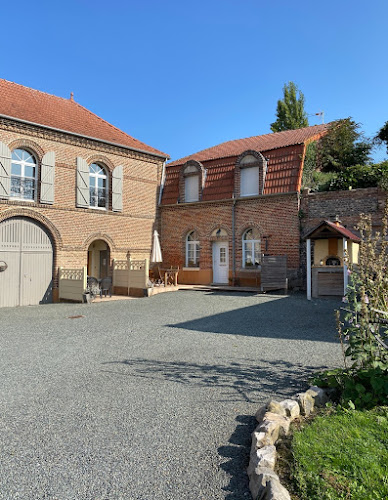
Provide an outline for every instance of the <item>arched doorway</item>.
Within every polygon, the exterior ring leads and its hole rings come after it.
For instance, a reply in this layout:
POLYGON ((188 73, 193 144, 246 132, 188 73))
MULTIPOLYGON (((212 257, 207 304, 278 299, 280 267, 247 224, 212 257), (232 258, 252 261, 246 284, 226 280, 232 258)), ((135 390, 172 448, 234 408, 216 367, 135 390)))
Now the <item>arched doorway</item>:
POLYGON ((101 279, 109 276, 110 266, 110 249, 107 243, 103 240, 95 240, 89 245, 88 252, 88 264, 87 262, 88 275, 98 279, 101 279))
POLYGON ((35 220, 24 217, 14 217, 0 222, 0 307, 10 307, 22 305, 34 305, 52 302, 53 260, 53 245, 48 231, 35 220))

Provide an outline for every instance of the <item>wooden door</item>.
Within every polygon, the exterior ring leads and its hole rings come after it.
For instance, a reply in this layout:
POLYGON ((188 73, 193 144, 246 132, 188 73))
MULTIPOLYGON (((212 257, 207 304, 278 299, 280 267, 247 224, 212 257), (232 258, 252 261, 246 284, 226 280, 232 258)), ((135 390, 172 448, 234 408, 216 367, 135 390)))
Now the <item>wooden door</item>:
POLYGON ((31 305, 52 302, 53 249, 49 235, 39 224, 28 218, 17 217, 9 219, 0 223, 0 260, 7 264, 6 270, 0 273, 0 307, 23 305, 31 305))

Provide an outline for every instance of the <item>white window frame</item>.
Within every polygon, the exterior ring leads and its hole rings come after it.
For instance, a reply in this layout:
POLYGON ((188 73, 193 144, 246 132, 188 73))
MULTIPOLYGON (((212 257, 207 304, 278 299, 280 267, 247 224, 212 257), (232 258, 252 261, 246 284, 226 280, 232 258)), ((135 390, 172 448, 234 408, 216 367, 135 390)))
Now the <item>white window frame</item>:
POLYGON ((108 206, 109 197, 108 182, 108 175, 106 169, 101 165, 97 163, 92 163, 89 167, 89 207, 93 209, 102 210, 107 210, 108 206), (98 179, 105 179, 105 206, 102 207, 98 206, 99 198, 98 189, 99 191, 98 184, 98 179), (94 195, 96 200, 96 204, 92 206, 90 193, 94 188, 94 195), (97 172, 91 172, 91 168, 94 166, 99 167, 103 173, 97 172), (95 185, 91 187, 90 179, 95 178, 95 185))
POLYGON ((257 245, 257 251, 259 255, 259 261, 258 266, 261 262, 260 247, 261 243, 261 239, 245 239, 246 233, 252 229, 250 228, 244 232, 242 240, 243 260, 243 268, 248 269, 255 269, 258 267, 253 262, 251 266, 247 266, 246 260, 246 256, 249 250, 252 256, 253 260, 255 260, 255 251, 257 245))
POLYGON ((255 165, 251 165, 253 166, 241 167, 240 170, 240 197, 256 196, 259 195, 259 189, 260 173, 259 166, 255 165), (253 172, 253 169, 257 170, 257 182, 256 186, 255 183, 251 182, 249 183, 249 187, 254 188, 254 192, 252 189, 252 191, 248 190, 248 192, 243 192, 243 185, 242 178, 245 173, 246 176, 249 171, 253 172))
POLYGON ((190 268, 191 269, 195 268, 199 268, 200 248, 200 244, 199 240, 189 240, 190 235, 191 235, 196 232, 195 231, 191 231, 187 234, 186 239, 186 249, 185 260, 186 268, 190 268), (191 261, 194 263, 190 265, 189 256, 190 251, 193 255, 193 260, 191 261))
MULTIPOLYGON (((29 151, 23 148, 17 148, 12 151, 11 160, 11 168, 10 181, 11 185, 10 190, 10 199, 27 201, 28 202, 36 202, 37 198, 37 188, 38 168, 38 164, 35 155, 29 151), (22 180, 29 179, 34 181, 33 188, 33 198, 27 198, 22 195, 12 195, 12 179, 17 178, 22 180), (13 153, 18 150, 23 151, 29 155, 33 158, 35 163, 33 163, 23 160, 14 160, 12 157, 13 153), (21 175, 16 175, 12 174, 12 164, 20 165, 21 169, 21 175), (34 167, 34 177, 25 177, 25 167, 34 167)), ((21 186, 21 190, 23 193, 23 186, 21 186)))

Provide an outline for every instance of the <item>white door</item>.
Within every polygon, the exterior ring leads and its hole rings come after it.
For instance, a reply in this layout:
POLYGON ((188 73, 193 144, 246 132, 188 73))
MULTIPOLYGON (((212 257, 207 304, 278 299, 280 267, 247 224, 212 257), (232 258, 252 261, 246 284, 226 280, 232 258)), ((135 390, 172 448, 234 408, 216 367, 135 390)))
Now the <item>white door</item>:
POLYGON ((6 220, 0 223, 0 307, 24 305, 33 305, 52 301, 53 250, 51 241, 45 230, 38 223, 26 218, 18 217, 6 220))
POLYGON ((213 282, 221 284, 228 284, 229 272, 228 244, 228 242, 213 242, 213 247, 212 251, 213 259, 213 282))

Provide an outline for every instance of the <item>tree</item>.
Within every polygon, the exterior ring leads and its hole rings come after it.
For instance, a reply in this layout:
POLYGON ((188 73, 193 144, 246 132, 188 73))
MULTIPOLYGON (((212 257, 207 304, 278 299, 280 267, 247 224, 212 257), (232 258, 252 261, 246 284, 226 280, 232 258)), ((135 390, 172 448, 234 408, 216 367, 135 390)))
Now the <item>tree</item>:
POLYGON ((349 118, 338 120, 332 123, 327 134, 319 140, 317 150, 317 169, 324 172, 339 172, 351 166, 369 164, 371 159, 370 154, 373 146, 371 142, 364 137, 363 133, 359 131, 361 125, 349 118))
POLYGON ((283 89, 284 95, 283 100, 278 100, 276 114, 277 118, 275 122, 270 125, 272 132, 278 132, 288 130, 296 129, 309 126, 307 115, 304 106, 304 96, 302 92, 298 90, 298 88, 294 82, 290 82, 284 85, 283 89), (297 95, 299 92, 299 98, 297 95))
POLYGON ((376 143, 380 145, 384 143, 386 147, 388 154, 388 120, 379 131, 376 137, 374 138, 376 143))

